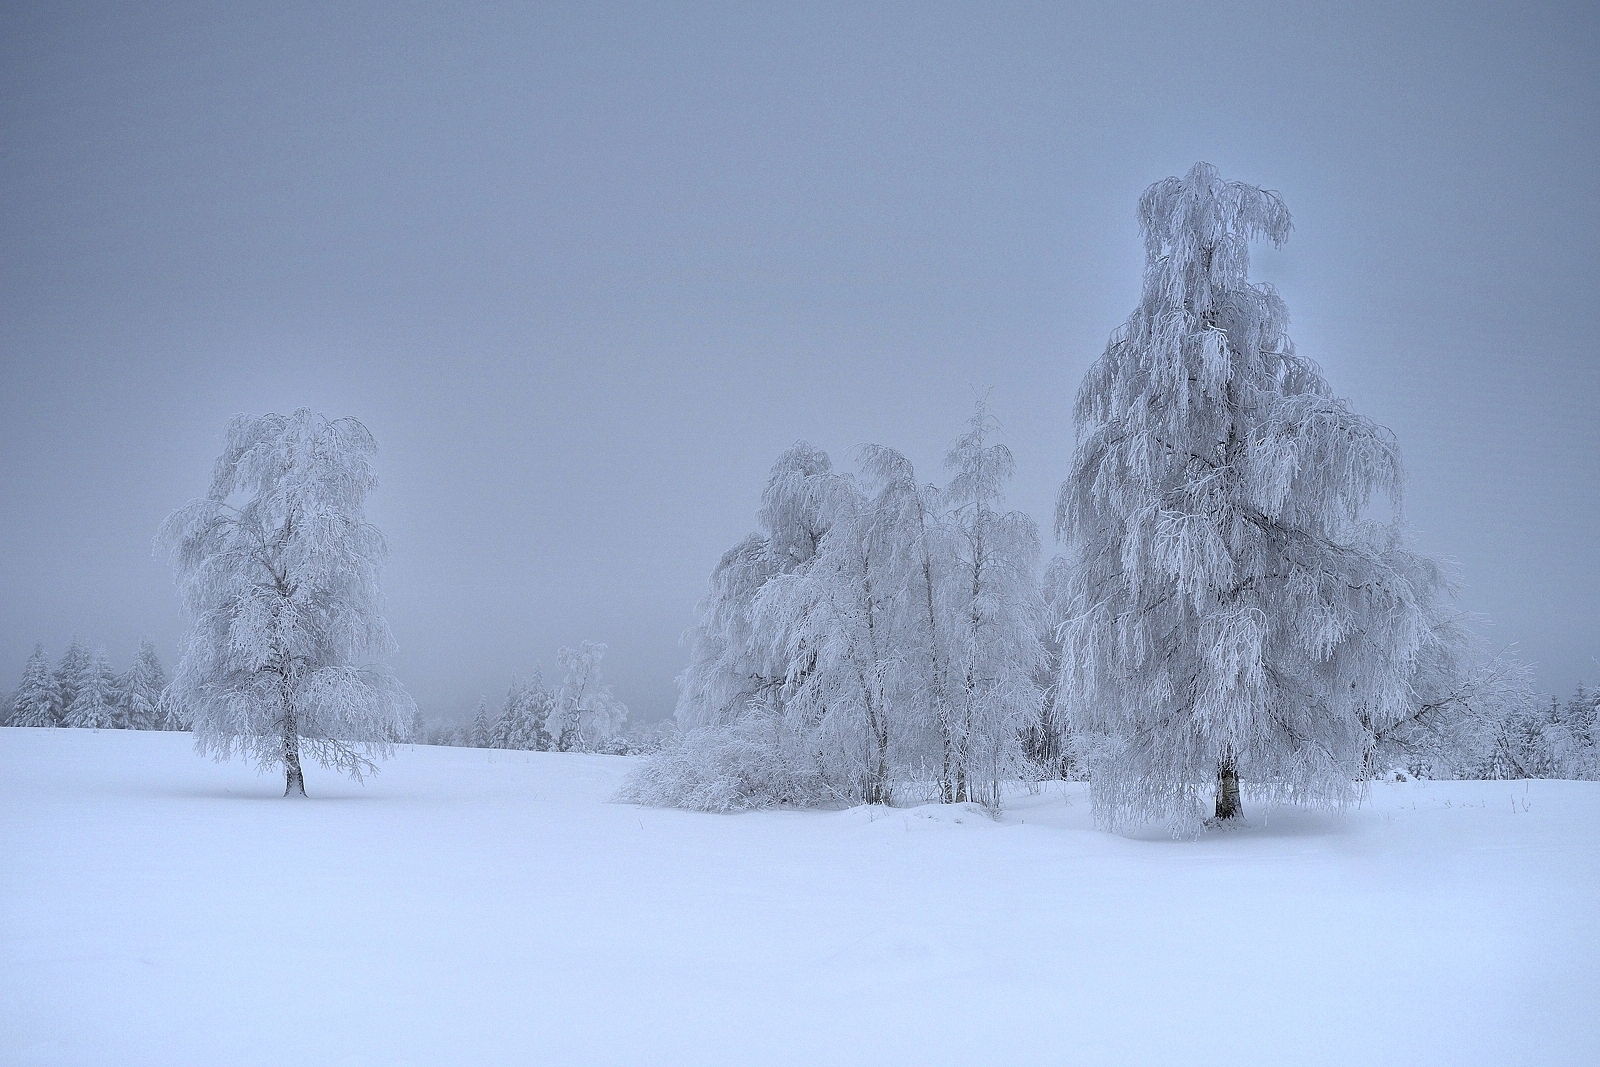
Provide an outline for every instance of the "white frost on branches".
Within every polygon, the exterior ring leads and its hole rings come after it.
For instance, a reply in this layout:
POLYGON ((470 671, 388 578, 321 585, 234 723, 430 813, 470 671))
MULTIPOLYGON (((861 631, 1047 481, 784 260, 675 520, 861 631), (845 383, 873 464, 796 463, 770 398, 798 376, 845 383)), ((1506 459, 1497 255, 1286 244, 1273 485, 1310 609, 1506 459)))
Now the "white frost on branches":
POLYGON ((22 681, 13 699, 9 724, 18 727, 53 727, 61 724, 63 713, 60 695, 42 644, 38 644, 26 664, 22 681))
POLYGON ((614 697, 610 687, 602 684, 600 666, 608 647, 602 643, 583 641, 578 649, 563 647, 557 651, 557 661, 565 671, 564 679, 554 698, 554 707, 549 713, 549 732, 558 751, 594 751, 603 747, 617 735, 627 717, 628 708, 614 697))
POLYGON ((78 675, 73 702, 66 708, 63 725, 74 728, 109 729, 120 725, 118 680, 103 649, 97 649, 78 675))
POLYGON ((119 681, 119 696, 118 701, 120 725, 130 729, 179 729, 178 723, 167 721, 161 697, 167 683, 164 671, 157 656, 153 642, 147 637, 141 641, 135 660, 119 681))
POLYGON ((692 639, 691 663, 680 679, 680 742, 649 760, 622 793, 625 799, 721 810, 782 804, 889 803, 902 794, 999 806, 1001 786, 1022 768, 1022 736, 1039 721, 1043 695, 1036 676, 1043 658, 1037 577, 1038 537, 1030 519, 997 507, 1013 466, 1009 451, 991 441, 995 424, 982 404, 946 461, 954 476, 948 489, 919 483, 906 456, 878 445, 860 449, 860 476, 836 472, 825 455, 802 442, 780 456, 762 498, 761 531, 746 538, 718 563, 692 639))
POLYGON ((184 605, 194 620, 167 696, 192 724, 198 749, 220 760, 238 754, 256 760, 262 768, 285 767, 287 790, 302 790, 300 751, 359 780, 408 733, 415 705, 386 668, 373 662, 393 651, 393 639, 381 613, 377 571, 386 547, 379 532, 365 521, 365 497, 375 486, 375 443, 363 424, 351 418, 331 420, 302 408, 291 415, 238 416, 233 419, 206 498, 192 501, 167 518, 157 540, 171 552, 184 605))
POLYGON ((1356 797, 1369 733, 1405 716, 1414 664, 1428 633, 1397 524, 1403 471, 1393 436, 1335 399, 1316 365, 1297 355, 1286 333, 1288 311, 1272 287, 1248 281, 1248 242, 1287 240, 1290 217, 1278 195, 1220 178, 1212 167, 1198 163, 1184 179, 1170 178, 1149 187, 1138 206, 1147 256, 1142 301, 1086 376, 1075 404, 1080 444, 1058 502, 1057 529, 1078 551, 1071 580, 1075 613, 1063 630, 1062 698, 1090 767, 1095 814, 1108 827, 1159 819, 1181 834, 1198 829, 1206 800, 1240 784, 1256 798, 1342 806, 1356 797), (1377 495, 1389 499, 1395 518, 1380 525, 1364 517, 1377 495))

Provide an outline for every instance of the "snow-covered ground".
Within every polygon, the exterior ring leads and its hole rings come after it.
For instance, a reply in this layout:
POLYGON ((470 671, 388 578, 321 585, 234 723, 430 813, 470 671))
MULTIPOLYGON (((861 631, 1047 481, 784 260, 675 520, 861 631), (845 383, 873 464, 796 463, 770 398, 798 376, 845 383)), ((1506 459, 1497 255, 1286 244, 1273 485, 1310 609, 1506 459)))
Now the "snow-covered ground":
POLYGON ((364 788, 309 767, 310 801, 280 800, 281 780, 193 756, 186 735, 1 729, 0 746, 0 1060, 25 1064, 876 1064, 1572 1064, 1600 1062, 1600 784, 1559 782, 1382 784, 1349 816, 1254 811, 1252 828, 1189 842, 1117 838, 1092 830, 1083 786, 1019 795, 999 823, 974 810, 929 808, 707 815, 608 803, 631 761, 610 757, 424 748, 404 751, 364 788))

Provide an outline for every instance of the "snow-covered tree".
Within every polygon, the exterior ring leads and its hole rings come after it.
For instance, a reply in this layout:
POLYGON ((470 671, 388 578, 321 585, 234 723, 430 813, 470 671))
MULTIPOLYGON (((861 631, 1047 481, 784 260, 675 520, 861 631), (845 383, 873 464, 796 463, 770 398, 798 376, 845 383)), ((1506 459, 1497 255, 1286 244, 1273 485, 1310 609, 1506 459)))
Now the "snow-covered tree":
POLYGON ((752 611, 756 594, 769 578, 803 568, 813 557, 830 524, 825 492, 835 477, 827 454, 800 441, 777 458, 764 491, 758 517, 760 532, 752 533, 723 556, 712 573, 710 593, 700 606, 700 618, 687 636, 691 651, 689 664, 678 680, 680 694, 675 715, 681 730, 736 721, 753 702, 780 701, 788 670, 787 660, 775 653, 773 641, 756 639, 752 611))
POLYGON ((1395 567, 1405 578, 1425 622, 1412 663, 1405 708, 1386 722, 1366 722, 1369 732, 1365 766, 1369 775, 1398 771, 1417 777, 1499 777, 1514 760, 1501 742, 1508 725, 1538 713, 1538 701, 1533 686, 1532 670, 1508 649, 1494 650, 1471 626, 1472 618, 1454 607, 1457 583, 1439 561, 1399 549, 1390 556, 1395 567))
POLYGON ((1565 777, 1590 780, 1600 779, 1600 690, 1588 690, 1581 684, 1562 710, 1560 717, 1561 727, 1566 737, 1568 757, 1565 777))
POLYGON ((1207 164, 1197 164, 1185 178, 1169 178, 1148 188, 1138 207, 1147 258, 1142 301, 1086 376, 1077 397, 1078 451, 1058 503, 1057 530, 1074 544, 1073 617, 1065 628, 1062 694, 1090 765, 1094 811, 1105 826, 1159 818, 1178 832, 1194 832, 1211 798, 1218 822, 1240 815, 1240 789, 1264 798, 1339 806, 1355 798, 1369 732, 1405 714, 1412 666, 1427 627, 1395 553, 1401 548, 1399 527, 1365 520, 1375 497, 1387 497, 1397 516, 1403 472, 1393 436, 1335 399, 1316 365, 1297 355, 1286 333, 1287 309, 1272 287, 1248 281, 1248 245, 1255 238, 1282 244, 1292 225, 1278 195, 1222 178, 1207 164))
POLYGON ((65 712, 63 725, 74 728, 107 729, 121 726, 118 679, 110 664, 104 649, 97 649, 79 675, 74 700, 65 712))
POLYGON ((1058 555, 1046 566, 1040 590, 1041 607, 1040 638, 1043 659, 1034 676, 1034 682, 1040 693, 1041 707, 1038 722, 1026 728, 1025 751, 1034 775, 1041 779, 1081 780, 1084 772, 1077 761, 1066 723, 1066 709, 1058 699, 1063 662, 1063 647, 1058 635, 1070 614, 1070 564, 1066 557, 1058 555))
POLYGON ((147 637, 142 641, 133 663, 119 681, 118 692, 119 723, 125 728, 146 730, 168 728, 160 697, 166 685, 165 674, 152 641, 147 637))
POLYGON ((554 704, 554 698, 544 685, 541 672, 536 669, 533 678, 526 682, 513 685, 508 692, 502 712, 492 729, 491 743, 493 747, 517 750, 544 751, 551 747, 551 739, 547 726, 554 704))
POLYGON ((897 767, 908 756, 901 736, 912 723, 894 713, 907 650, 898 643, 908 619, 891 609, 896 597, 894 558, 902 483, 885 484, 875 499, 852 477, 834 475, 826 485, 830 526, 814 557, 805 567, 767 579, 753 606, 759 631, 787 664, 783 700, 771 708, 783 714, 772 721, 811 732, 823 779, 832 782, 839 796, 884 805, 892 801, 897 767))
POLYGON ((594 751, 603 747, 618 733, 627 717, 627 707, 613 696, 610 687, 602 684, 600 666, 608 645, 585 641, 576 649, 564 647, 557 651, 557 660, 566 673, 555 697, 548 730, 555 740, 555 747, 561 751, 594 751))
POLYGON ((945 600, 949 605, 952 654, 946 664, 957 696, 952 705, 953 768, 945 798, 955 801, 973 800, 998 809, 1002 782, 1015 777, 1020 769, 1022 735, 1040 722, 1044 696, 1036 675, 1046 656, 1039 636, 1044 611, 1038 584, 1039 536, 1034 521, 1021 512, 998 510, 1015 465, 1009 449, 992 440, 999 427, 982 400, 967 428, 946 457, 946 467, 955 473, 944 498, 952 509, 949 520, 956 541, 945 600))
POLYGON ((53 681, 59 697, 63 717, 74 702, 84 674, 91 666, 91 656, 75 634, 69 645, 63 654, 54 672, 53 681))
POLYGON ((9 725, 21 727, 44 727, 61 725, 63 714, 59 691, 42 644, 37 644, 26 664, 23 676, 10 708, 9 725))
POLYGON ((393 638, 381 614, 377 572, 386 547, 379 532, 365 521, 365 497, 376 485, 373 462, 377 448, 368 430, 353 418, 331 420, 303 408, 290 415, 238 416, 233 419, 206 498, 190 502, 168 517, 157 540, 171 552, 185 606, 194 620, 167 695, 192 723, 198 750, 223 760, 239 753, 267 768, 284 767, 287 795, 305 795, 301 752, 359 780, 406 735, 415 705, 387 668, 373 662, 394 650, 393 638))
POLYGON ((1476 776, 1487 778, 1531 778, 1594 779, 1600 776, 1600 753, 1596 752, 1595 739, 1597 709, 1595 698, 1580 685, 1576 695, 1564 704, 1554 696, 1543 702, 1531 699, 1517 703, 1498 725, 1492 745, 1476 776))
POLYGON ((468 739, 468 746, 476 748, 486 748, 491 746, 491 728, 486 697, 480 699, 469 728, 468 739))
POLYGON ((825 455, 802 443, 780 457, 762 500, 761 528, 719 562, 694 636, 693 659, 681 682, 678 737, 640 769, 623 794, 627 799, 720 810, 776 804, 891 803, 901 793, 998 806, 1002 783, 1022 768, 1024 732, 1040 719, 1041 615, 1036 579, 1038 538, 1030 520, 997 507, 1013 466, 1009 452, 992 441, 995 423, 981 404, 970 425, 946 458, 954 479, 946 490, 918 482, 910 460, 894 449, 868 445, 859 450, 860 475, 835 472, 825 455))

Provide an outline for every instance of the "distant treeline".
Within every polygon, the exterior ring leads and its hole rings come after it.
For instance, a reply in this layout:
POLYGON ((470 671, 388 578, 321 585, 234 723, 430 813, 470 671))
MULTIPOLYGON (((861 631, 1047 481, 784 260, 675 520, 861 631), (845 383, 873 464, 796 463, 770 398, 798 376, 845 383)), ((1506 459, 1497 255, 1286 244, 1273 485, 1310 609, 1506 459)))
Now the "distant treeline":
POLYGON ((53 670, 42 644, 37 644, 26 665, 21 683, 5 709, 5 725, 24 727, 61 727, 102 729, 181 730, 189 728, 179 713, 161 701, 168 680, 150 639, 143 640, 131 666, 120 674, 114 671, 103 648, 97 648, 91 655, 75 637, 53 670))
POLYGON ((600 665, 608 646, 585 641, 578 649, 562 648, 556 658, 564 672, 563 681, 553 689, 547 687, 537 666, 529 680, 511 685, 498 712, 492 711, 486 699, 481 699, 471 722, 427 728, 419 710, 413 724, 412 737, 419 743, 447 746, 538 751, 572 751, 624 754, 653 750, 676 724, 658 724, 648 728, 628 723, 628 709, 601 680, 600 665))

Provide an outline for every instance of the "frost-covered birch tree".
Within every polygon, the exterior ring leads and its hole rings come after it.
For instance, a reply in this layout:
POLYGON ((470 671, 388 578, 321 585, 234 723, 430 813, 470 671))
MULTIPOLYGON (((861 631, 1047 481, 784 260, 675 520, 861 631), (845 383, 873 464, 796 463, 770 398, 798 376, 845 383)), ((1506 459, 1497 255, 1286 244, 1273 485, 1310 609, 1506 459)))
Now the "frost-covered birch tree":
POLYGON ((600 664, 609 646, 602 643, 583 641, 578 649, 563 647, 557 651, 557 660, 566 673, 555 697, 549 730, 559 751, 593 751, 604 746, 616 736, 627 717, 627 707, 614 697, 610 688, 602 683, 600 664))
POLYGON ((1084 378, 1077 400, 1078 449, 1058 502, 1057 529, 1075 547, 1074 616, 1064 630, 1063 696, 1090 764, 1094 812, 1104 825, 1163 819, 1177 832, 1194 832, 1209 800, 1218 822, 1241 815, 1240 795, 1339 806, 1356 797, 1370 725, 1381 726, 1405 713, 1412 665, 1426 626, 1406 577, 1394 564, 1402 470, 1393 436, 1335 398, 1317 366, 1296 353, 1287 333, 1287 309, 1273 287, 1248 280, 1250 241, 1285 242, 1291 216, 1276 193, 1221 179, 1211 166, 1199 163, 1185 176, 1155 183, 1138 204, 1146 255, 1142 301, 1084 378), (1366 521, 1368 507, 1385 496, 1395 519, 1385 524, 1366 521))
POLYGON ((951 714, 954 759, 946 800, 972 800, 994 809, 999 808, 1001 784, 1019 774, 1024 732, 1040 724, 1044 695, 1036 676, 1045 659, 1040 634, 1043 612, 1038 575, 1039 537, 1035 521, 1021 512, 999 510, 1016 464, 1008 448, 994 440, 999 426, 981 400, 966 430, 944 460, 953 477, 945 495, 955 547, 948 582, 950 645, 948 668, 956 694, 951 714))
POLYGON ((167 695, 192 723, 197 749, 220 760, 237 754, 253 759, 264 769, 283 767, 287 795, 305 795, 302 754, 361 780, 408 732, 415 704, 380 660, 395 646, 381 611, 378 575, 386 544, 365 518, 365 500, 377 483, 373 466, 377 446, 367 429, 353 417, 331 420, 303 408, 291 415, 235 416, 206 497, 188 503, 167 518, 157 539, 172 557, 183 602, 193 621, 167 695))
POLYGON ((22 680, 14 696, 10 712, 9 725, 20 727, 51 727, 60 725, 63 715, 59 691, 42 644, 38 644, 26 663, 22 680))
POLYGON ((774 649, 787 643, 783 634, 756 639, 752 610, 757 593, 769 578, 804 568, 814 557, 831 524, 827 494, 835 476, 827 454, 800 441, 781 454, 770 473, 758 514, 759 532, 752 533, 724 554, 711 574, 709 594, 699 607, 701 617, 685 637, 690 647, 690 662, 679 678, 679 698, 675 715, 681 729, 690 730, 709 725, 725 725, 740 719, 753 703, 780 707, 788 674, 788 660, 774 649))
POLYGON ((835 472, 822 454, 801 444, 781 456, 763 498, 761 529, 720 561, 693 637, 692 661, 681 682, 679 740, 648 759, 623 790, 623 799, 721 810, 778 804, 893 803, 899 795, 999 805, 1001 783, 1021 769, 1023 731, 1039 717, 1040 617, 1036 582, 1037 536, 1031 521, 997 507, 1012 465, 1008 451, 992 442, 993 421, 982 407, 949 456, 954 479, 947 490, 918 482, 910 460, 893 449, 868 445, 859 450, 860 475, 835 472))

